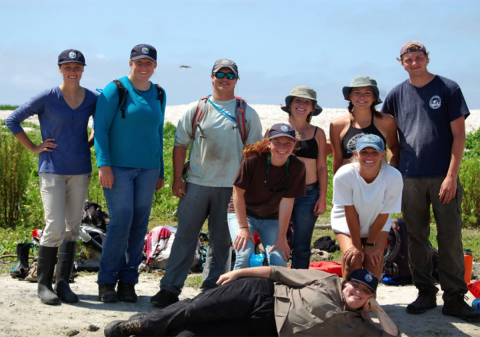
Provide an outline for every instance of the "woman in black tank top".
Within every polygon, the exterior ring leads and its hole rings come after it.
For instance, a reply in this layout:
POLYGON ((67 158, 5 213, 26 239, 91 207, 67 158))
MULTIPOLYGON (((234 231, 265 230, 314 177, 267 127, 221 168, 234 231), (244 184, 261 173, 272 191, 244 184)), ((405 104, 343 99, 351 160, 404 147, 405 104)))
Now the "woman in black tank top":
POLYGON ((322 109, 317 103, 315 90, 305 86, 300 86, 294 88, 285 100, 286 105, 280 108, 289 114, 289 124, 296 129, 297 147, 295 155, 304 162, 306 169, 306 196, 296 198, 292 213, 293 229, 292 252, 292 268, 299 269, 308 269, 310 261, 310 248, 314 226, 319 215, 324 213, 326 208, 327 171, 325 147, 326 138, 323 130, 310 124, 312 117, 320 114, 322 109))
POLYGON ((350 162, 358 139, 366 134, 374 134, 380 137, 388 147, 388 157, 392 166, 396 167, 399 148, 398 143, 396 122, 392 116, 378 112, 375 107, 378 104, 383 103, 379 97, 379 91, 375 80, 366 76, 358 76, 352 80, 350 86, 343 87, 343 93, 345 100, 349 101, 348 113, 332 121, 330 128, 330 139, 334 156, 333 161, 333 170, 334 174, 343 165, 350 162))

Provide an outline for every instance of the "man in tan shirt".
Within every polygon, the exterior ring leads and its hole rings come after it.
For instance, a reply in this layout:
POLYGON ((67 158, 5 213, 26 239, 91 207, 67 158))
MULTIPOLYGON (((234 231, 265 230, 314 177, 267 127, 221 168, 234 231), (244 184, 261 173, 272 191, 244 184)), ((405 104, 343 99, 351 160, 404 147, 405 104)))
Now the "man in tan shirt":
POLYGON ((127 321, 114 321, 105 327, 105 336, 140 335, 173 335, 192 336, 196 335, 223 336, 246 336, 250 335, 269 336, 398 336, 400 332, 374 298, 379 279, 365 269, 357 269, 350 274, 348 281, 341 282, 338 276, 315 270, 298 270, 275 266, 239 269, 222 275, 217 282, 223 286, 202 293, 193 299, 187 299, 174 304, 162 310, 157 310, 147 314, 138 314, 127 321), (380 321, 381 329, 370 320, 370 311, 374 312, 380 321))

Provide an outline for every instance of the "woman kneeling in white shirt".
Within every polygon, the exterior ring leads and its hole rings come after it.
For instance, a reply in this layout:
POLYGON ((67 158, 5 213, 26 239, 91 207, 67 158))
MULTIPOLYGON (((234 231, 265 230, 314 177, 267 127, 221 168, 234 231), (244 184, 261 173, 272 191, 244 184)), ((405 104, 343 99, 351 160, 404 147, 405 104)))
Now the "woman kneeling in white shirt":
POLYGON ((385 154, 385 144, 381 138, 369 133, 358 140, 354 153, 356 162, 342 166, 336 173, 334 177, 334 190, 333 201, 334 205, 331 215, 331 224, 342 253, 342 266, 343 276, 345 280, 352 271, 361 268, 367 269, 380 279, 382 274, 383 264, 383 252, 391 225, 391 213, 401 212, 401 200, 403 184, 402 177, 399 171, 384 162, 385 154))

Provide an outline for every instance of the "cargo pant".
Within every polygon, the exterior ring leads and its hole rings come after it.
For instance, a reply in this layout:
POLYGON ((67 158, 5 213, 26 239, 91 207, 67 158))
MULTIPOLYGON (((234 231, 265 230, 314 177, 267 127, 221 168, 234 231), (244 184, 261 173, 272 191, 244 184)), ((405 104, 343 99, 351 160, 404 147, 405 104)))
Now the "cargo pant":
POLYGON ((409 257, 411 271, 414 284, 418 287, 426 285, 434 285, 436 281, 432 274, 433 267, 431 253, 429 246, 430 224, 430 204, 432 206, 436 224, 439 256, 438 273, 441 287, 444 292, 454 292, 459 291, 464 293, 468 292, 464 279, 465 267, 463 254, 461 206, 463 195, 463 189, 457 177, 457 191, 455 197, 447 204, 443 204, 439 199, 439 193, 441 185, 445 178, 445 176, 426 178, 411 178, 403 177, 404 184, 402 200, 403 215, 408 231, 409 257))

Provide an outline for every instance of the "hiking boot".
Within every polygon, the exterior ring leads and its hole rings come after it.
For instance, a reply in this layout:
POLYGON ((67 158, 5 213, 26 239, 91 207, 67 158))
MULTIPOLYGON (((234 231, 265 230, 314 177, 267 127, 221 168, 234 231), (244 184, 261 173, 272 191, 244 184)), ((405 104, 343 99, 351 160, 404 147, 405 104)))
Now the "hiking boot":
POLYGON ((439 289, 434 286, 422 286, 418 287, 419 293, 417 299, 412 303, 408 305, 406 309, 407 313, 414 314, 424 314, 427 309, 431 309, 437 307, 436 299, 436 295, 439 289))
POLYGON ((140 312, 138 313, 137 313, 129 317, 129 320, 133 320, 136 319, 141 320, 150 313, 144 312, 140 312))
POLYGON ((141 323, 139 319, 133 319, 135 320, 122 321, 118 320, 110 323, 104 328, 104 335, 107 337, 121 336, 142 335, 142 330, 141 323))
POLYGON ((78 296, 71 290, 69 285, 71 273, 72 273, 77 245, 77 241, 64 241, 60 246, 58 254, 58 258, 56 272, 56 281, 54 289, 59 297, 63 302, 70 303, 74 303, 78 302, 78 296))
POLYGON ((58 247, 49 247, 40 245, 39 247, 37 263, 37 279, 38 277, 37 293, 42 303, 50 305, 57 305, 61 303, 61 302, 57 295, 53 290, 52 286, 53 276, 55 266, 58 247))
POLYGON ((29 253, 30 247, 33 245, 30 243, 20 243, 22 244, 17 244, 17 263, 15 267, 11 269, 10 274, 12 277, 19 278, 23 278, 26 276, 29 269, 28 259, 29 257, 29 253))
POLYGON ((473 323, 480 322, 480 313, 475 311, 472 307, 465 302, 465 299, 469 299, 461 292, 452 292, 448 293, 446 291, 443 295, 444 303, 442 310, 443 315, 453 316, 457 317, 467 322, 473 323))
POLYGON ((102 302, 109 302, 109 303, 113 302, 117 302, 118 300, 117 294, 115 290, 115 284, 103 284, 98 286, 99 290, 99 300, 102 302))
POLYGON ((169 291, 165 289, 161 289, 157 294, 152 297, 151 296, 150 303, 151 303, 156 306, 161 307, 166 307, 179 301, 178 295, 176 295, 169 291))
POLYGON ((134 284, 124 283, 120 281, 119 281, 117 289, 117 294, 119 302, 120 301, 127 302, 131 302, 133 303, 137 301, 137 295, 134 288, 135 286, 134 284))

